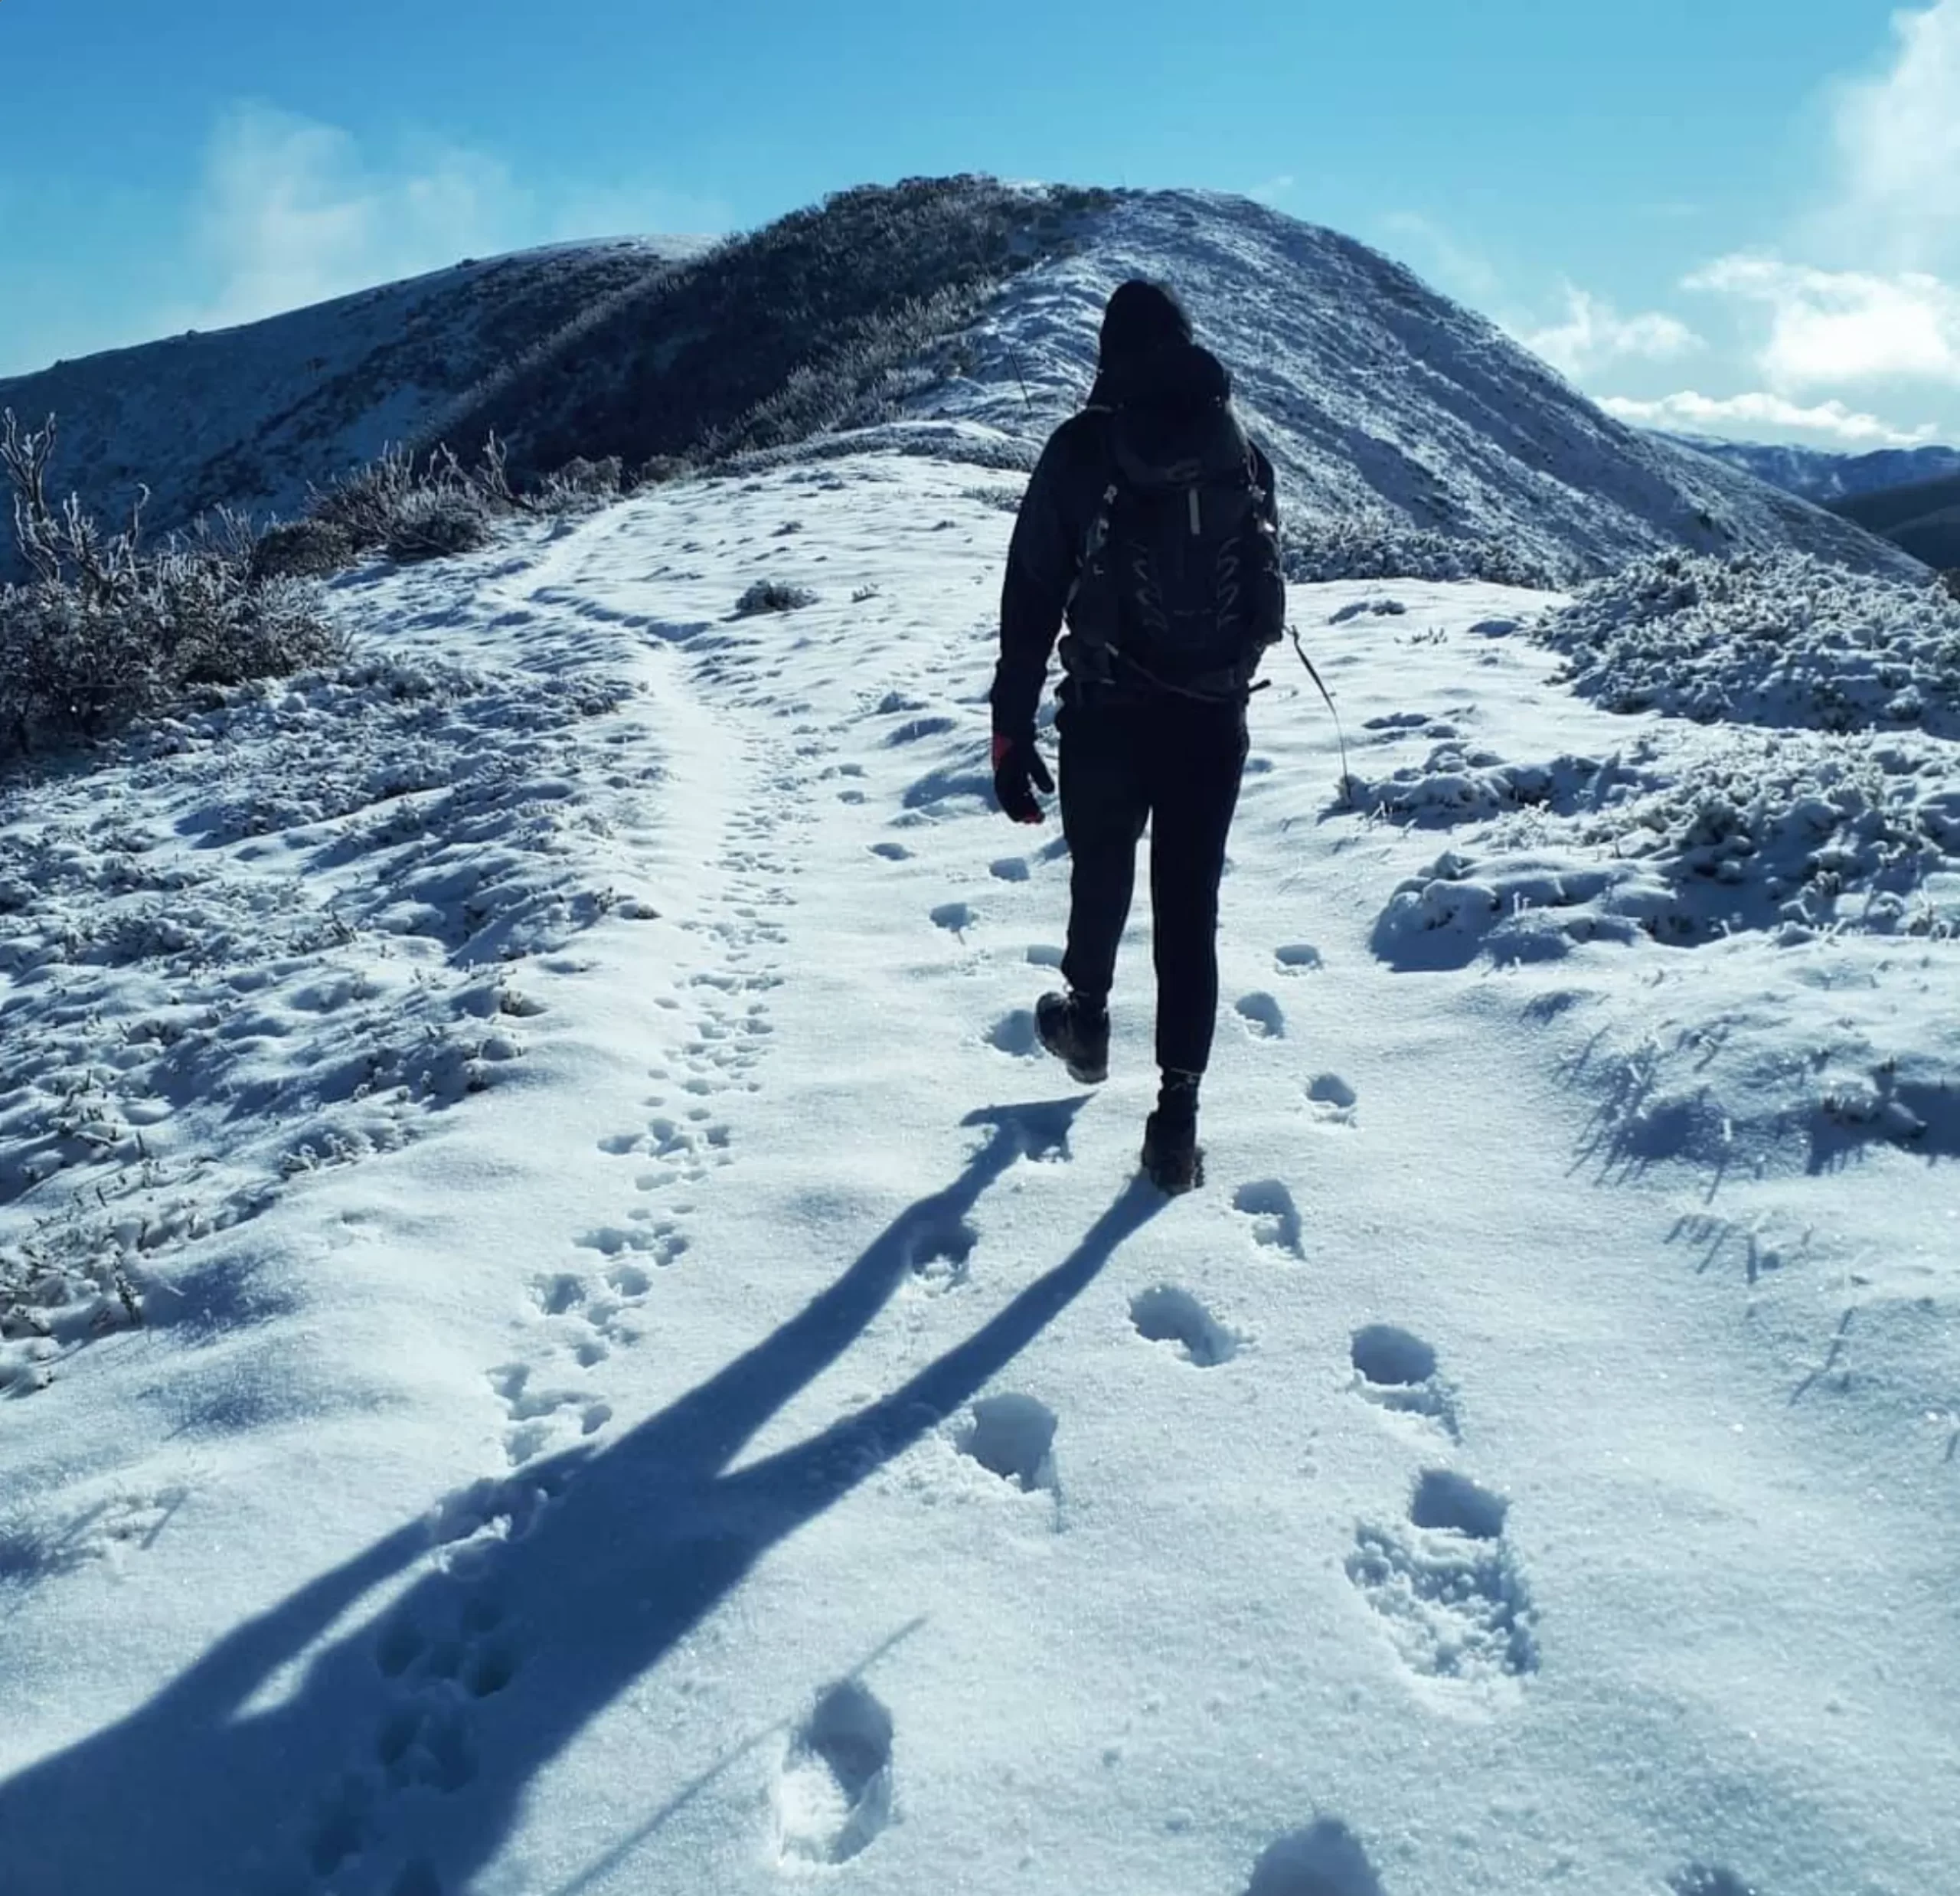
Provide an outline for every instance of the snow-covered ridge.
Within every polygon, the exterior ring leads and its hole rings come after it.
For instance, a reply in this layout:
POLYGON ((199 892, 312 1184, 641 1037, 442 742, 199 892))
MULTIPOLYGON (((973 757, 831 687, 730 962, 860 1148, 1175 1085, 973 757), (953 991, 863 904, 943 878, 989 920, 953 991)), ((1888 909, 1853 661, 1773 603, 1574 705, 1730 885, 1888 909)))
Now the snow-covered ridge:
MULTIPOLYGON (((604 299, 701 250, 697 238, 629 237, 584 244, 562 244, 452 267, 226 331, 190 334, 57 364, 41 372, 0 380, 0 407, 11 407, 27 427, 56 414, 61 437, 54 478, 106 517, 124 518, 141 485, 149 489, 145 522, 153 532, 182 527, 198 513, 223 505, 288 516, 299 508, 309 487, 374 457, 387 444, 416 439, 426 423, 509 358, 604 299)), ((0 545, 0 579, 10 576, 11 538, 0 545)))
MULTIPOLYGON (((1377 545, 1409 529, 1493 551, 1471 570, 1545 582, 1602 572, 1640 551, 1795 548, 1865 569, 1917 575, 1916 562, 1856 528, 1713 459, 1615 423, 1491 324, 1430 290, 1406 269, 1355 241, 1242 199, 1194 192, 1104 194, 1018 194, 1024 242, 1003 248, 999 287, 974 322, 936 343, 924 315, 915 360, 880 364, 836 412, 839 422, 877 423, 853 446, 889 445, 922 423, 953 424, 967 451, 1001 465, 1026 466, 1047 430, 1086 394, 1102 301, 1122 277, 1138 273, 1171 282, 1236 376, 1244 410, 1281 470, 1282 507, 1308 541, 1328 523, 1377 545)), ((650 443, 647 421, 677 407, 668 371, 704 343, 702 310, 717 311, 731 362, 747 334, 710 293, 664 315, 658 299, 635 299, 674 248, 631 240, 466 267, 218 336, 181 338, 0 384, 0 398, 31 417, 57 409, 65 428, 58 477, 106 510, 147 480, 154 525, 167 528, 217 502, 283 511, 351 462, 437 427, 474 436, 491 420, 520 448, 534 432, 557 454, 686 455, 783 393, 701 368, 684 393, 701 436, 650 443), (537 345, 576 327, 579 345, 527 370, 537 345), (594 325, 612 298, 627 320, 594 325), (704 389, 728 381, 727 413, 704 389)), ((870 310, 878 284, 850 285, 850 257, 828 253, 825 322, 848 342, 854 295, 870 310)), ((1454 555, 1429 541, 1411 549, 1414 570, 1440 574, 1454 555)), ((932 283, 907 286, 915 309, 933 304, 932 283)), ((805 440, 790 453, 830 452, 834 443, 805 440)))
POLYGON ((1192 312, 1200 335, 1234 371, 1241 406, 1279 468, 1282 506, 1311 538, 1312 518, 1374 517, 1501 546, 1514 561, 1574 577, 1602 572, 1641 552, 1673 546, 1713 553, 1792 547, 1864 569, 1922 577, 1919 564, 1847 523, 1721 463, 1613 420, 1488 321, 1432 291, 1404 266, 1351 239, 1243 199, 1187 191, 1129 196, 1095 218, 1078 254, 1042 264, 1012 282, 979 322, 935 361, 952 379, 915 394, 908 410, 983 421, 1006 435, 1036 439, 1087 391, 1102 299, 1127 275, 1158 276, 1176 287, 1192 312))

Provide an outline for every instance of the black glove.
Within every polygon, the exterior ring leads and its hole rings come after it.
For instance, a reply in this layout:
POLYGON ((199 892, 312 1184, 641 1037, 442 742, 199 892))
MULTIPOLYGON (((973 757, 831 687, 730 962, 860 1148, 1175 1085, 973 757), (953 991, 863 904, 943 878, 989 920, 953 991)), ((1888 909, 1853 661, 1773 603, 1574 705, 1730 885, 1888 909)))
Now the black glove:
POLYGON ((1031 735, 1018 738, 998 731, 993 739, 994 781, 997 799, 1002 812, 1018 823, 1037 824, 1044 821, 1044 812, 1031 786, 1038 786, 1044 793, 1053 793, 1055 784, 1031 735))

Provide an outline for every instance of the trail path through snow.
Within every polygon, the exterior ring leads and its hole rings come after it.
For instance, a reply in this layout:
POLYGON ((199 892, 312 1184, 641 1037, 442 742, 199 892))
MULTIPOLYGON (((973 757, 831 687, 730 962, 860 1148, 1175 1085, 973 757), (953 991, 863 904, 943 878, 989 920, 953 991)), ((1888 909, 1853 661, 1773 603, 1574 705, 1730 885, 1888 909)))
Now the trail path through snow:
MULTIPOLYGON (((0 1563, 0 1642, 16 1713, 0 1735, 0 1888, 29 1896, 152 1888, 422 1896, 640 1890, 1089 1891, 1271 1896, 1760 1888, 1766 1896, 1925 1895, 1960 1854, 1955 1675, 1952 1153, 1872 1139, 1820 1172, 1767 1137, 1733 1162, 1617 1118, 1615 1071, 1642 1045, 1754 1011, 1804 1029, 1799 996, 1854 965, 1911 1030, 1952 973, 1946 943, 1895 945, 1881 980, 1856 943, 1779 963, 1768 945, 1576 942, 1544 959, 1417 958, 1382 917, 1442 839, 1338 809, 1332 730, 1285 673, 1255 707, 1254 756, 1226 886, 1220 1051, 1206 1095, 1210 1188, 1166 1206, 1132 1177, 1150 1085, 1147 918, 1126 942, 1111 1085, 1086 1097, 1039 1055, 1029 1010, 1057 959, 1067 877, 1055 832, 1011 829, 988 804, 983 699, 1005 515, 967 469, 872 459, 655 494, 467 561, 351 582, 344 603, 373 644, 538 678, 606 675, 632 688, 579 727, 558 849, 570 920, 512 963, 523 1057, 393 1148, 294 1178, 250 1222, 188 1252, 177 1319, 90 1344, 0 1420, 21 1548, 86 1543, 109 1509, 143 1525, 96 1556, 0 1563), (730 618, 756 577, 808 585, 818 603, 785 616, 730 618)), ((1622 746, 1629 726, 1547 685, 1556 659, 1491 629, 1534 603, 1493 588, 1315 588, 1295 601, 1370 779, 1456 744, 1528 764, 1622 746)))

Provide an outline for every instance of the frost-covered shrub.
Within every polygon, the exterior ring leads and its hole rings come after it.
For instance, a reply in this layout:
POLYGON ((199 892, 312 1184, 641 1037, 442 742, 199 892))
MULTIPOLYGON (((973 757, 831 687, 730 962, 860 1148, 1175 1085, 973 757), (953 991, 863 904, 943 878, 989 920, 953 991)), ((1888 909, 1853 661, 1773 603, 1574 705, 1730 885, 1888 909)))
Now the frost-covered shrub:
POLYGON ((815 595, 805 588, 773 580, 760 580, 753 584, 740 597, 734 609, 735 616, 742 617, 792 612, 815 603, 815 595))
POLYGON ((403 495, 391 519, 384 548, 390 558, 403 562, 446 557, 476 550, 488 542, 492 519, 484 502, 474 493, 460 488, 427 486, 413 489, 403 495))
POLYGON ((1557 590, 1573 577, 1510 542, 1485 538, 1460 538, 1419 526, 1376 509, 1363 508, 1335 514, 1315 515, 1286 522, 1285 569, 1288 579, 1300 584, 1349 580, 1403 579, 1442 581, 1472 580, 1543 590, 1557 590))
POLYGON ((296 580, 263 578, 254 568, 253 535, 241 518, 224 515, 210 528, 150 553, 141 545, 139 517, 120 532, 105 532, 72 499, 57 512, 46 499, 46 476, 56 441, 54 427, 23 433, 9 411, 0 440, 0 460, 15 488, 16 533, 23 558, 34 577, 28 585, 0 587, 0 759, 78 737, 93 737, 165 704, 191 686, 231 685, 329 661, 344 651, 344 638, 324 619, 311 589, 296 580))
POLYGON ((325 488, 315 488, 309 495, 306 511, 309 519, 340 531, 351 548, 365 551, 385 544, 403 505, 417 485, 413 456, 404 449, 390 445, 374 460, 340 476, 325 488))
POLYGON ((343 537, 351 554, 377 549, 403 562, 438 557, 474 550, 488 543, 494 522, 520 506, 508 479, 504 446, 492 433, 474 464, 464 462, 446 445, 439 445, 420 462, 404 448, 389 446, 375 459, 309 494, 306 522, 343 537))
POLYGON ((620 457, 612 454, 596 461, 578 456, 544 478, 522 502, 529 510, 547 513, 577 512, 605 504, 621 496, 625 480, 620 457))
POLYGON ((1938 587, 1860 574, 1799 554, 1761 551, 1724 557, 1672 554, 1649 557, 1586 589, 1570 605, 1547 615, 1533 628, 1536 636, 1569 656, 1570 680, 1580 691, 1615 711, 1657 710, 1704 721, 1720 720, 1836 731, 1916 727, 1935 735, 1960 736, 1960 603, 1938 587))
POLYGON ((260 535, 252 552, 253 575, 261 579, 323 577, 345 568, 357 556, 356 544, 345 528, 330 520, 310 518, 273 524, 260 535))

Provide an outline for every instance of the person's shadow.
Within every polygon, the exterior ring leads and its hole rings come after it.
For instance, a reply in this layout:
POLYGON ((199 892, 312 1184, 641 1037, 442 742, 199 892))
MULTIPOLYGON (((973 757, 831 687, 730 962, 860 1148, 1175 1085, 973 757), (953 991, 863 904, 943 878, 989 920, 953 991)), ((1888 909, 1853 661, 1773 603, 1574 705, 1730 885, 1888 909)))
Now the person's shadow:
POLYGON ((762 1556, 962 1407, 1080 1293, 1164 1201, 1140 1180, 1122 1192, 1070 1253, 971 1336, 880 1401, 786 1450, 727 1473, 756 1430, 861 1335, 926 1245, 959 1221, 1018 1157, 1062 1156, 1079 1100, 975 1113, 989 1136, 952 1185, 906 1209, 828 1289, 762 1342, 609 1447, 531 1464, 507 1482, 480 1484, 431 1516, 407 1524, 229 1635, 137 1711, 0 1785, 0 1891, 5 1896, 459 1896, 506 1840, 530 1780, 734 1589, 762 1556), (297 1654, 446 1535, 457 1558, 424 1574, 384 1615, 325 1646, 281 1696, 248 1710, 297 1654))

